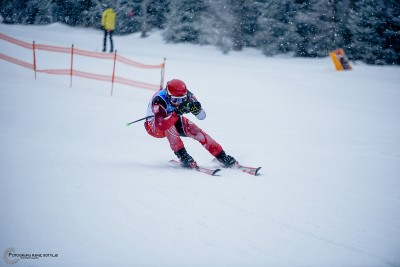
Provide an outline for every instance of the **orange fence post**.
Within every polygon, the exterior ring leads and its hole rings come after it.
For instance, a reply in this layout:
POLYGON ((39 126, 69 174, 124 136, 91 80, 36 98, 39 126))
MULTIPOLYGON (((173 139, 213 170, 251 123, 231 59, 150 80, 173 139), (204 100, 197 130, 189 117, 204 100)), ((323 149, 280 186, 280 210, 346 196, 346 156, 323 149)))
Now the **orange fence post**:
POLYGON ((33 53, 33 67, 35 79, 36 79, 36 59, 35 46, 35 42, 34 40, 32 45, 33 53))
POLYGON ((70 88, 72 87, 72 83, 73 69, 73 60, 74 50, 74 46, 72 43, 71 50, 71 58, 70 73, 70 88))
POLYGON ((112 80, 111 97, 113 94, 113 88, 115 77, 116 60, 117 54, 117 50, 115 50, 114 55, 114 63, 113 67, 112 80))
POLYGON ((160 86, 160 90, 163 89, 164 83, 165 70, 166 58, 164 58, 164 61, 161 68, 161 77, 160 86))

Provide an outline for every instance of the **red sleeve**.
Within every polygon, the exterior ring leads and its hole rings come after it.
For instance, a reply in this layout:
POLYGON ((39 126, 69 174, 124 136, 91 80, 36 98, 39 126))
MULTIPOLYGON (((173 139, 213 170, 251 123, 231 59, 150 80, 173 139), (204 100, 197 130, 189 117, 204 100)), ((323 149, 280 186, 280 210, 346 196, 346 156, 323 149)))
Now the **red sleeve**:
POLYGON ((152 110, 155 116, 155 127, 157 130, 161 130, 163 131, 167 130, 173 126, 177 121, 179 118, 176 114, 175 112, 168 114, 163 106, 158 104, 154 104, 153 106, 152 104, 152 110))

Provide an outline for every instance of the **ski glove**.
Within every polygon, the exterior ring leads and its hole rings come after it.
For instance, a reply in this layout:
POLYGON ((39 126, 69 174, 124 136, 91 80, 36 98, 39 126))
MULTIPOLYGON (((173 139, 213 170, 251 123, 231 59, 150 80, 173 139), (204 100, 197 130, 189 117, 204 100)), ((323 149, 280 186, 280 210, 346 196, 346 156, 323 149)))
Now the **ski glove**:
POLYGON ((178 106, 176 110, 176 114, 180 116, 187 113, 191 113, 195 115, 199 114, 201 110, 201 106, 200 102, 194 101, 196 102, 186 102, 182 103, 178 106))
POLYGON ((196 116, 197 115, 201 112, 201 106, 200 102, 195 101, 195 102, 190 103, 192 104, 190 108, 190 112, 194 115, 196 116))
POLYGON ((189 102, 184 102, 180 104, 176 109, 176 111, 175 109, 177 115, 180 116, 187 113, 191 113, 190 112, 191 103, 189 102))

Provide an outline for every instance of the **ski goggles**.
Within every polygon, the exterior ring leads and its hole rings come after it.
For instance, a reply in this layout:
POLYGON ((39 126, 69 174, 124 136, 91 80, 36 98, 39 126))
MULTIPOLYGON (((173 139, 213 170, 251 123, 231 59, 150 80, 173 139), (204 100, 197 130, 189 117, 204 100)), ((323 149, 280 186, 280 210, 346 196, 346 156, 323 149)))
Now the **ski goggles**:
POLYGON ((170 102, 173 104, 180 104, 186 101, 187 97, 187 95, 176 97, 178 96, 175 96, 169 95, 170 102))

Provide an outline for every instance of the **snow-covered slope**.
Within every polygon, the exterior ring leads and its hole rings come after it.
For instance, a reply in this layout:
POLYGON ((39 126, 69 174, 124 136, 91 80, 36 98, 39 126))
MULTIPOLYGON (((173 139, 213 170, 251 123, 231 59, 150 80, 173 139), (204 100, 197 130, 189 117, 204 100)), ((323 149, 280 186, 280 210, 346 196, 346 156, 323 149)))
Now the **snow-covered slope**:
MULTIPOLYGON (((171 167, 167 161, 175 157, 165 139, 156 139, 148 136, 141 122, 126 128, 125 123, 145 116, 146 105, 154 92, 117 84, 114 88, 114 96, 110 98, 110 84, 74 77, 73 86, 69 88, 69 77, 41 74, 35 79, 32 71, 1 60, 0 123, 0 252, 14 247, 15 253, 54 253, 59 257, 18 260, 17 266, 400 266, 400 67, 357 65, 349 72, 336 72, 330 59, 268 58, 253 50, 223 55, 213 47, 164 44, 158 33, 142 40, 137 34, 115 38, 115 46, 124 56, 150 64, 159 64, 166 56, 166 79, 179 78, 185 81, 202 103, 209 117, 202 122, 189 115, 193 121, 223 145, 224 149, 245 164, 263 167, 260 176, 255 177, 233 170, 225 170, 217 177, 171 167)), ((75 47, 95 51, 101 51, 102 32, 89 29, 72 28, 57 24, 46 26, 13 26, 0 24, 0 32, 28 42, 75 47)), ((196 141, 185 139, 188 151, 200 164, 213 166, 212 157, 196 141)), ((0 40, 1 53, 17 55, 28 62, 32 54, 0 40)), ((82 60, 76 63, 79 68, 94 72, 105 67, 82 60)), ((42 62, 58 63, 55 53, 41 52, 42 62)), ((0 266, 8 266, 3 260, 0 266)))

